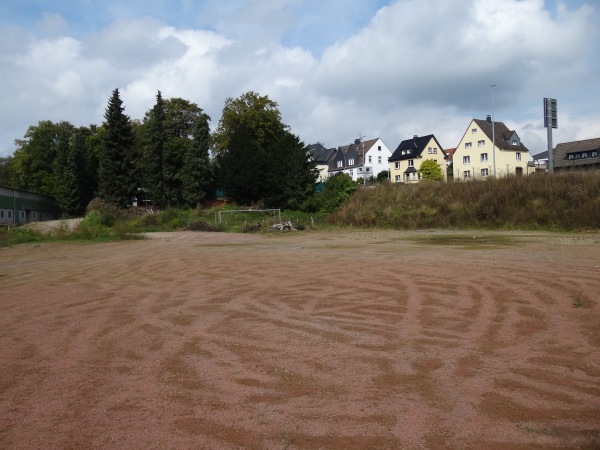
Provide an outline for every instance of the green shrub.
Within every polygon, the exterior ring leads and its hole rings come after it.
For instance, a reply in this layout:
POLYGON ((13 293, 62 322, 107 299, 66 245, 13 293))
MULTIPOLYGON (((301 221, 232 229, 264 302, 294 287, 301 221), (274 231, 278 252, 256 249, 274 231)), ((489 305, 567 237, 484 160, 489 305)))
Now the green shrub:
POLYGON ((74 232, 73 237, 86 240, 105 240, 110 238, 111 232, 111 228, 103 223, 103 213, 99 210, 95 209, 90 211, 78 226, 74 232))

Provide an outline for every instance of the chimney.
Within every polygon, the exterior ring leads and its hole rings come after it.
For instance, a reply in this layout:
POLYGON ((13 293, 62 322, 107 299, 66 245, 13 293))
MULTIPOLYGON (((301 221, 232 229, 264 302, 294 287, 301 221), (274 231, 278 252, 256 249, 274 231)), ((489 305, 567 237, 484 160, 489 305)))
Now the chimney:
POLYGON ((360 143, 360 139, 355 139, 355 145, 359 145, 360 143))
POLYGON ((487 115, 486 120, 486 122, 490 125, 492 125, 492 120, 491 115, 487 115))
POLYGON ((418 139, 418 135, 413 135, 413 139, 415 140, 418 139))

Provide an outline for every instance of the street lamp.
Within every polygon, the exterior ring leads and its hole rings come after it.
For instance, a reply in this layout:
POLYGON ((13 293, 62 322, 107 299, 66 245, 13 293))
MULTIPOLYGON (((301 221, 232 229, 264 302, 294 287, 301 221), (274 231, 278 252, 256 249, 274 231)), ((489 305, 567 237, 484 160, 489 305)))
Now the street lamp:
POLYGON ((494 103, 493 88, 497 86, 494 84, 490 86, 491 96, 491 108, 492 134, 493 156, 493 161, 494 177, 495 179, 497 175, 496 172, 496 165, 495 144, 495 134, 494 113, 494 103))

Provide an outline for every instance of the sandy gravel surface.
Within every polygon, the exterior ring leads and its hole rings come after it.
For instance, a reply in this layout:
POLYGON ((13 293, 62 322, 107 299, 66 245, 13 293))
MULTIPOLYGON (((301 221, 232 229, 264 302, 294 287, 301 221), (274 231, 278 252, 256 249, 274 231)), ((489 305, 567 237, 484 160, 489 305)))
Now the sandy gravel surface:
POLYGON ((212 233, 161 233, 143 241, 96 243, 53 243, 0 249, 0 449, 397 449, 441 448, 460 449, 600 448, 600 235, 504 233, 502 243, 495 236, 467 233, 454 239, 452 233, 367 231, 243 235, 212 233), (443 243, 426 244, 442 235, 443 243))

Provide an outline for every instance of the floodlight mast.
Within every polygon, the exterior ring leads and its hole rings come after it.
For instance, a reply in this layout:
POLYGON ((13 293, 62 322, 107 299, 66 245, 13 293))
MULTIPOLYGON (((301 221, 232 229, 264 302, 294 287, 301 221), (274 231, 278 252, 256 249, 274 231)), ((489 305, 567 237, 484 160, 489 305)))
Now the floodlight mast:
POLYGON ((547 129, 548 149, 548 173, 551 174, 554 172, 554 168, 552 136, 552 128, 557 128, 557 100, 550 98, 544 98, 544 125, 547 129))

